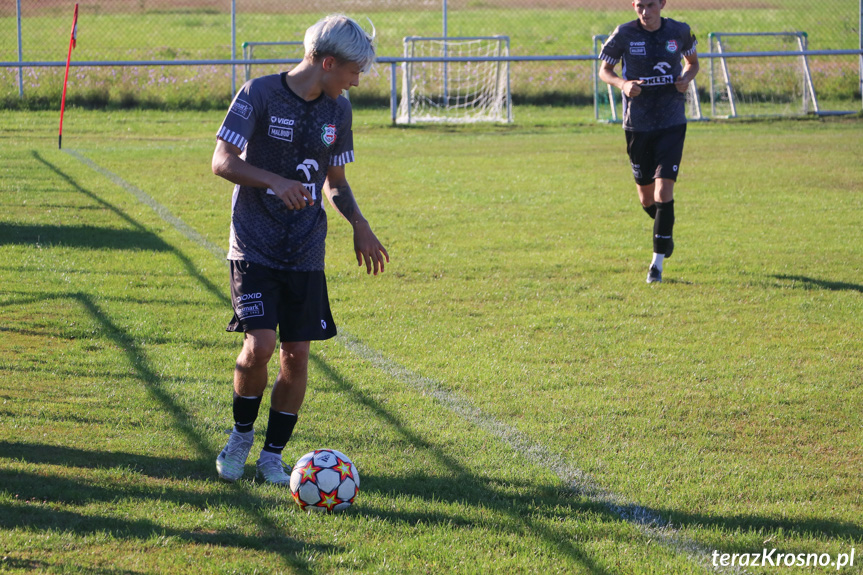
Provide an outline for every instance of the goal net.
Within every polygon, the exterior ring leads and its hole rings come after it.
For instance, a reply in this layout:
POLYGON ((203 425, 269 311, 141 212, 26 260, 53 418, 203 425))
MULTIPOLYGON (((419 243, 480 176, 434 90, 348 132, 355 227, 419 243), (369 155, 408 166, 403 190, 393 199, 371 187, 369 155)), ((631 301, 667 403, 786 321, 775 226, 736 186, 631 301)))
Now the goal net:
MULTIPOLYGON (((243 53, 243 60, 303 59, 304 53, 304 46, 302 41, 263 41, 261 42, 246 42, 242 43, 243 53)), ((244 64, 245 82, 251 78, 284 71, 285 65, 273 64, 266 65, 262 64, 244 64)))
POLYGON ((715 117, 759 116, 776 115, 783 116, 804 115, 819 110, 808 62, 807 56, 784 56, 722 57, 722 54, 760 52, 802 52, 807 50, 807 36, 805 32, 765 32, 761 33, 712 33, 708 35, 710 52, 720 56, 711 59, 709 67, 711 108, 711 114, 715 117))
POLYGON ((445 38, 409 37, 404 38, 404 57, 414 59, 427 59, 431 61, 408 61, 403 63, 402 92, 397 115, 397 123, 434 122, 460 123, 477 122, 512 122, 512 110, 508 62, 494 59, 509 56, 509 39, 506 35, 480 37, 449 37, 445 38), (453 58, 470 58, 489 59, 484 61, 452 61, 453 58))
MULTIPOLYGON (((602 81, 599 77, 599 67, 601 62, 598 58, 604 43, 609 35, 593 35, 594 55, 598 57, 593 63, 594 111, 596 120, 615 123, 622 122, 622 98, 620 91, 602 81)), ((688 118, 694 120, 704 120, 702 113, 696 80, 692 80, 685 95, 686 99, 685 112, 688 118)))

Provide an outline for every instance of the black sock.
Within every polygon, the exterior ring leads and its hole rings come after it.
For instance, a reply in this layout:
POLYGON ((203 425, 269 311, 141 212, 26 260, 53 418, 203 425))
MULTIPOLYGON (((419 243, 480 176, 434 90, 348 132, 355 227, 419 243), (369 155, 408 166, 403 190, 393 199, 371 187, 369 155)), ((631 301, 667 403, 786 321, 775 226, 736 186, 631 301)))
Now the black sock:
POLYGON ((675 219, 674 212, 674 200, 667 202, 657 202, 654 204, 657 208, 654 226, 654 240, 653 238, 654 253, 663 254, 667 252, 672 236, 675 219))
POLYGON ((277 411, 271 408, 269 414, 269 418, 263 450, 275 454, 280 454, 290 439, 295 425, 298 419, 297 414, 286 413, 277 411))
POLYGON ((258 415, 259 407, 263 397, 243 397, 234 392, 233 405, 233 415, 235 422, 234 427, 236 431, 243 433, 252 431, 254 423, 258 415))
POLYGON ((648 206, 644 206, 642 205, 643 210, 646 212, 651 219, 656 219, 657 207, 656 203, 655 203, 648 206))

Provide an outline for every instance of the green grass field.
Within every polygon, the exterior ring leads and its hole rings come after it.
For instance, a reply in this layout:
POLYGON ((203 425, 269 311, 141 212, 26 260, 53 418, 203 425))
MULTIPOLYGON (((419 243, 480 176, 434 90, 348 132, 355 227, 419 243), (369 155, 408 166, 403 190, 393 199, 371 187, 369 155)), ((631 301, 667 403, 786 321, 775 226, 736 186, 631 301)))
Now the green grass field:
POLYGON ((363 479, 357 504, 343 515, 306 515, 282 491, 247 479, 231 486, 217 481, 214 463, 230 423, 231 374, 241 338, 223 331, 231 315, 222 249, 227 243, 231 185, 210 174, 210 157, 222 113, 97 112, 72 108, 66 114, 63 151, 57 151, 57 113, 0 111, 0 519, 0 573, 516 573, 655 574, 712 572, 712 553, 829 554, 832 561, 855 550, 854 567, 746 567, 746 573, 863 573, 863 179, 861 119, 691 124, 677 192, 676 250, 661 285, 646 285, 652 223, 638 206, 619 127, 576 121, 567 110, 518 109, 514 126, 391 128, 384 114, 360 110, 355 119, 356 162, 347 171, 360 205, 393 258, 384 275, 372 278, 355 266, 347 223, 331 217, 327 259, 330 294, 341 336, 312 348, 310 391, 286 459, 319 447, 335 447, 353 458, 363 479))

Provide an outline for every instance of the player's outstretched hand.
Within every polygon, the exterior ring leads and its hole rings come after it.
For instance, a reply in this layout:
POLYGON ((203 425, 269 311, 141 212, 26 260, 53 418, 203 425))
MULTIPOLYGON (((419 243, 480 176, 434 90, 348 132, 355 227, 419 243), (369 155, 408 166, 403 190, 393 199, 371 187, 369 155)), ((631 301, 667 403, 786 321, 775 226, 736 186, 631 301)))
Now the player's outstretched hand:
POLYGON ((365 263, 367 274, 377 274, 384 271, 384 262, 389 263, 389 258, 387 250, 380 242, 372 231, 368 222, 364 221, 354 225, 354 244, 358 265, 361 266, 365 263))

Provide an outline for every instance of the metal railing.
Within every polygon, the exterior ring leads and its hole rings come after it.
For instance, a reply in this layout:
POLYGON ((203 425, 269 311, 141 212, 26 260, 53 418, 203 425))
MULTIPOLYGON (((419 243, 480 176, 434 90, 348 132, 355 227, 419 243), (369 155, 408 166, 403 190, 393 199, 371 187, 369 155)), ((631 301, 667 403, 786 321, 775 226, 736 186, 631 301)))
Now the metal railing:
MULTIPOLYGON (((589 55, 524 56, 488 57, 420 57, 416 58, 394 57, 378 57, 375 63, 389 65, 391 72, 390 107, 393 123, 397 114, 397 65, 403 63, 482 62, 596 62, 598 56, 589 55)), ((296 64, 303 60, 296 59, 263 59, 259 60, 241 59, 162 60, 115 60, 93 61, 71 61, 70 67, 95 67, 114 66, 118 67, 177 66, 218 66, 275 65, 296 64)), ((699 53, 699 59, 719 59, 777 57, 848 56, 858 56, 861 60, 861 74, 863 74, 863 48, 851 50, 763 51, 753 52, 699 53)), ((32 62, 0 62, 0 68, 23 68, 62 67, 66 66, 66 61, 34 61, 32 62)), ((863 88, 863 76, 861 76, 861 88, 863 88)), ((863 106, 863 94, 861 94, 861 106, 863 106)))

